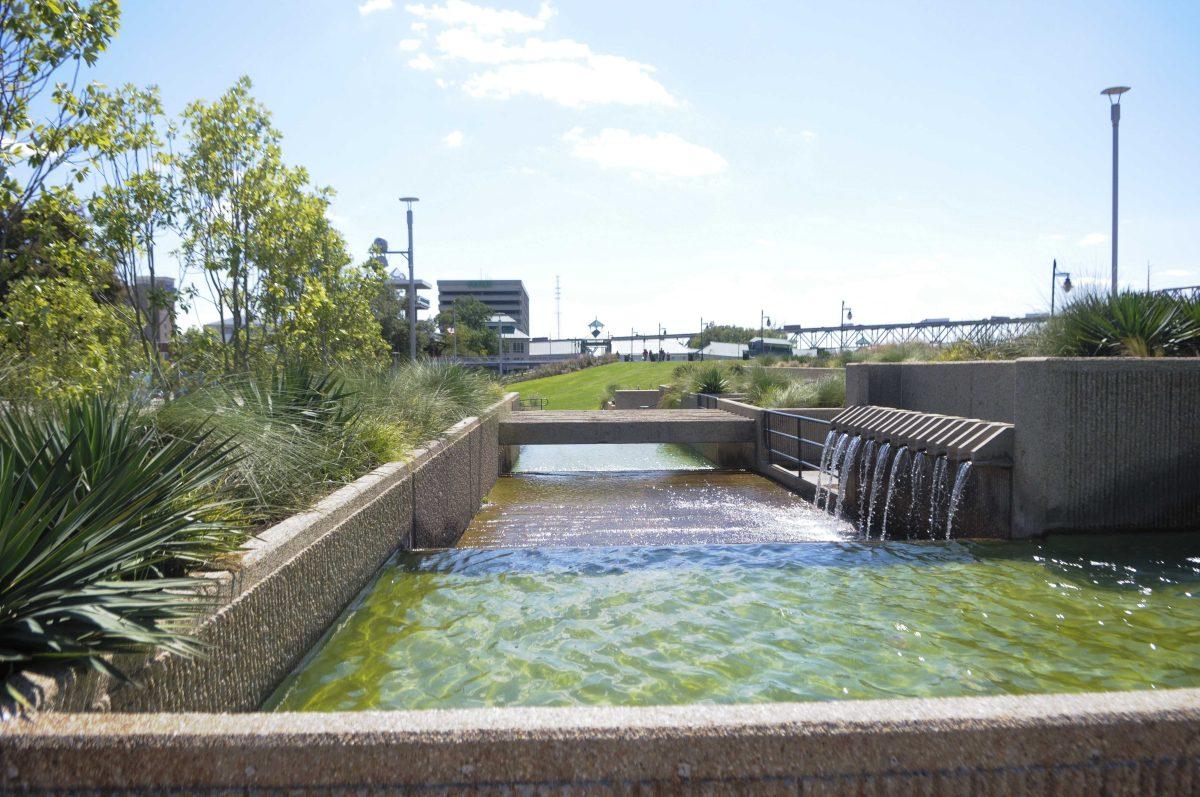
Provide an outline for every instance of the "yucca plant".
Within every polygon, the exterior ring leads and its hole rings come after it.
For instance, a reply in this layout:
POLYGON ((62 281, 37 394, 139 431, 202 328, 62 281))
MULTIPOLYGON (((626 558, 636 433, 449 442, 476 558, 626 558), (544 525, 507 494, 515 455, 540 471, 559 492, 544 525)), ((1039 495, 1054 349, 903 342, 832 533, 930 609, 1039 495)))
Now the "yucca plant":
POLYGON ((210 432, 198 426, 186 438, 164 437, 142 421, 136 409, 109 398, 88 398, 48 408, 0 408, 0 670, 12 695, 20 699, 7 680, 14 671, 40 663, 82 661, 103 672, 119 675, 102 655, 158 647, 189 656, 197 651, 196 643, 180 633, 178 622, 204 607, 193 579, 163 575, 183 563, 199 563, 237 538, 237 531, 211 519, 223 511, 220 503, 203 498, 228 466, 233 452, 227 442, 209 442, 210 432))
POLYGON ((1177 356, 1194 352, 1200 336, 1200 325, 1188 315, 1180 301, 1163 295, 1129 292, 1124 292, 1114 296, 1094 293, 1075 299, 1049 326, 1046 333, 1046 343, 1050 353, 1063 356, 1133 356, 1138 357, 1177 356))
POLYGON ((719 365, 706 365, 695 370, 691 376, 692 382, 691 387, 693 392, 707 394, 720 394, 728 392, 729 384, 724 371, 719 365))

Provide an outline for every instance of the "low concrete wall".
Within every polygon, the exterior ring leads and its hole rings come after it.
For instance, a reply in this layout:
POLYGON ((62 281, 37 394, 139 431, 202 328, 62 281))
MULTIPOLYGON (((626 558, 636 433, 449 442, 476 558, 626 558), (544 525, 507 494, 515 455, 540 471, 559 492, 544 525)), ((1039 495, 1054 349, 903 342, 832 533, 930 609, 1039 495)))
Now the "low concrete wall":
POLYGON ((846 368, 846 406, 876 405, 970 418, 1014 423, 1016 392, 1016 365, 1014 361, 975 361, 943 363, 851 363, 846 368))
POLYGON ((848 367, 847 402, 889 406, 1014 423, 1012 535, 1018 538, 1054 532, 1106 532, 1200 528, 1200 360, 1189 358, 1026 358, 1008 362, 855 364, 848 367))
POLYGON ((0 727, 0 790, 7 793, 140 794, 348 794, 426 792, 442 794, 878 794, 1101 795, 1196 794, 1200 789, 1200 695, 1196 689, 1101 694, 642 708, 521 708, 450 711, 219 715, 62 715, 0 727))
POLYGON ((613 408, 619 410, 656 408, 661 398, 661 390, 618 390, 614 392, 613 408))
POLYGON ((123 657, 115 663, 135 678, 134 684, 116 682, 93 673, 69 669, 27 676, 22 686, 34 705, 46 711, 248 711, 256 709, 317 641, 326 628, 398 548, 451 546, 466 528, 503 466, 497 443, 498 422, 509 411, 516 394, 509 394, 477 418, 465 419, 404 461, 385 464, 320 501, 312 510, 286 519, 251 540, 236 572, 213 576, 216 610, 199 622, 192 633, 208 647, 205 657, 191 660, 168 654, 123 657))

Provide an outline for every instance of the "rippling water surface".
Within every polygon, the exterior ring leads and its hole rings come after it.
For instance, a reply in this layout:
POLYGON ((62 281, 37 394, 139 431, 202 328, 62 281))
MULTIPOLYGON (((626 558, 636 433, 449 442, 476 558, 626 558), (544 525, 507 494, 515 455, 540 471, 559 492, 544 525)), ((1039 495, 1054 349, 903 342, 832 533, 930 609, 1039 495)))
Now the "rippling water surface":
POLYGON ((271 702, 279 710, 411 709, 522 705, 632 705, 777 701, 1164 688, 1200 685, 1199 536, 1172 536, 1062 538, 1039 543, 868 543, 844 541, 762 545, 463 550, 403 554, 393 562, 271 702))

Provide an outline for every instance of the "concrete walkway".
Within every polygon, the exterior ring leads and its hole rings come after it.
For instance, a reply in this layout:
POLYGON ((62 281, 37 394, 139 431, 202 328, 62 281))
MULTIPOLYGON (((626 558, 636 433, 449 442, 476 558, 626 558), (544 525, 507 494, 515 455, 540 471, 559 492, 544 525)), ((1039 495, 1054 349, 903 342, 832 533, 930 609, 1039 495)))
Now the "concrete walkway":
POLYGON ((544 444, 612 443, 741 443, 754 441, 755 425, 753 421, 721 410, 678 409, 674 410, 640 409, 634 410, 558 411, 530 411, 513 413, 499 423, 499 441, 501 445, 544 444))

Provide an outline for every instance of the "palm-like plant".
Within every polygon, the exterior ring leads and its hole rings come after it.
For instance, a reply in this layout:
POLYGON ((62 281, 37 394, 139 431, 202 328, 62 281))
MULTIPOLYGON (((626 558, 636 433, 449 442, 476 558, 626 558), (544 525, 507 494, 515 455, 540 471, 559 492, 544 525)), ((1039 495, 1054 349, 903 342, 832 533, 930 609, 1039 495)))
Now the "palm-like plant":
POLYGON ((1200 324, 1186 312, 1183 304, 1177 300, 1163 295, 1125 292, 1115 296, 1091 294, 1075 300, 1053 322, 1046 334, 1051 353, 1068 356, 1177 356, 1194 352, 1200 337, 1200 324))
POLYGON ((220 513, 221 506, 202 497, 230 462, 232 450, 226 442, 197 447, 210 436, 203 428, 192 429, 189 438, 163 437, 141 422, 135 408, 121 406, 113 399, 91 398, 41 412, 9 407, 0 410, 0 673, 6 680, 13 672, 38 663, 81 660, 104 672, 119 675, 102 655, 156 646, 185 655, 194 655, 198 646, 179 631, 178 622, 202 608, 194 579, 162 575, 169 565, 202 560, 235 537, 225 524, 207 519, 220 513))

